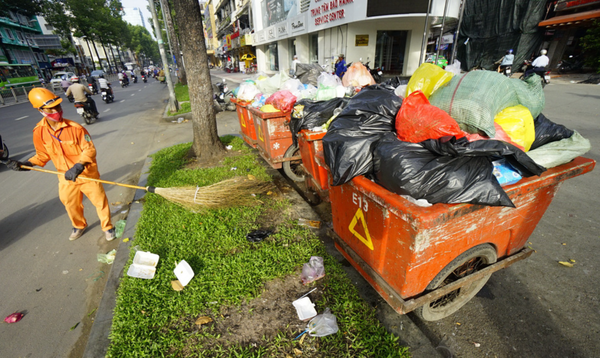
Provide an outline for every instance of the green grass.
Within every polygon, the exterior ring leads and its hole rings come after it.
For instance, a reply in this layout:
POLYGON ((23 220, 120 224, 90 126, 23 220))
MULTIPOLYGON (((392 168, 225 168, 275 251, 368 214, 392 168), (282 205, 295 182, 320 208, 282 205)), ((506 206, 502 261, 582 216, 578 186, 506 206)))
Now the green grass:
POLYGON ((179 111, 175 112, 168 111, 168 116, 174 116, 180 114, 188 113, 191 112, 191 106, 190 102, 185 102, 183 103, 179 103, 179 111))
MULTIPOLYGON (((312 341, 318 351, 311 357, 409 357, 408 350, 398 344, 396 337, 388 333, 376 318, 374 309, 363 301, 337 261, 326 253, 324 246, 312 232, 299 226, 291 220, 284 221, 270 238, 257 244, 249 243, 245 237, 248 232, 259 228, 256 219, 268 209, 283 213, 290 202, 265 197, 265 205, 208 211, 198 214, 194 214, 155 195, 148 194, 136 231, 134 244, 138 249, 161 255, 154 280, 146 280, 123 276, 118 292, 107 357, 247 357, 278 357, 298 346, 298 341, 292 341, 299 332, 291 334, 283 328, 275 337, 265 338, 257 345, 225 347, 213 344, 209 347, 199 345, 190 347, 190 342, 210 342, 210 330, 190 331, 189 326, 181 322, 210 312, 217 313, 222 306, 238 306, 242 301, 258 297, 267 281, 294 273, 313 255, 324 257, 327 277, 322 283, 323 297, 316 304, 317 311, 322 313, 327 306, 336 315, 339 328, 339 333, 321 338, 306 337, 304 342, 312 341), (173 272, 176 263, 185 259, 195 271, 195 276, 183 291, 177 292, 171 288, 170 281, 175 279, 173 272)), ((240 174, 251 174, 262 180, 270 179, 264 169, 257 161, 255 154, 237 137, 223 137, 222 141, 233 146, 233 150, 242 152, 240 156, 226 159, 223 167, 193 170, 181 168, 186 164, 185 156, 192 144, 183 144, 165 149, 154 155, 148 185, 160 187, 209 184, 240 174)), ((130 263, 135 253, 132 249, 130 263)))
POLYGON ((174 87, 175 94, 177 101, 184 102, 190 101, 189 96, 188 86, 180 84, 182 83, 177 83, 174 87))

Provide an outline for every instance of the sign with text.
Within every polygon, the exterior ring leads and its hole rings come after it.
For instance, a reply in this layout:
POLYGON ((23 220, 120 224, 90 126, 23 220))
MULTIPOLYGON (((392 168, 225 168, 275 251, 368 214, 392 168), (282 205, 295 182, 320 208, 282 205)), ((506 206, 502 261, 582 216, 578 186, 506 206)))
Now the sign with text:
POLYGON ((356 35, 355 38, 355 46, 368 46, 369 39, 369 35, 356 35))
POLYGON ((309 10, 309 32, 311 32, 337 26, 352 22, 363 20, 366 16, 366 10, 367 0, 312 0, 309 10))

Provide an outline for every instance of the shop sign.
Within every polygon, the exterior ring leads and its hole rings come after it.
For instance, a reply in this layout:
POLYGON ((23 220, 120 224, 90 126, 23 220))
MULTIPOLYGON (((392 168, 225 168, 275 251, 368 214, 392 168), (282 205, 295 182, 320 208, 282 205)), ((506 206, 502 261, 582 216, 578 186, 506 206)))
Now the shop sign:
POLYGON ((313 0, 308 11, 310 18, 308 31, 311 32, 319 30, 365 19, 366 9, 368 0, 313 0))
POLYGON ((307 20, 306 13, 303 14, 290 20, 290 31, 292 34, 303 33, 307 32, 307 20))
POLYGON ((288 36, 288 28, 287 23, 283 23, 276 25, 277 37, 279 38, 283 38, 288 36))
POLYGON ((267 40, 275 40, 276 38, 276 29, 273 25, 272 27, 266 29, 267 35, 267 40))
POLYGON ((369 39, 369 35, 356 35, 355 40, 355 46, 368 46, 369 39))
POLYGON ((231 35, 232 34, 228 34, 227 36, 226 34, 226 45, 228 49, 231 49, 232 48, 231 35))
POLYGON ((441 37, 441 44, 449 44, 453 43, 454 35, 450 34, 449 35, 445 35, 441 37))
POLYGON ((237 31, 232 34, 231 35, 231 39, 235 39, 235 38, 239 37, 239 31, 237 31))

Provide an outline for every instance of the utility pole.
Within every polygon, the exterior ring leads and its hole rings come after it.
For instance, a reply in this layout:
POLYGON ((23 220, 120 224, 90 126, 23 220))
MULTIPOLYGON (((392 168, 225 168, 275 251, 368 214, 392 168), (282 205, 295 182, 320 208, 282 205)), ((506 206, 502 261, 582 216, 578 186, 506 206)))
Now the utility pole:
POLYGON ((172 113, 178 111, 178 103, 175 95, 173 83, 172 83, 167 60, 164 44, 162 37, 161 29, 158 20, 154 0, 149 0, 149 5, 152 16, 159 48, 160 53, 167 84, 169 91, 169 109, 172 113))

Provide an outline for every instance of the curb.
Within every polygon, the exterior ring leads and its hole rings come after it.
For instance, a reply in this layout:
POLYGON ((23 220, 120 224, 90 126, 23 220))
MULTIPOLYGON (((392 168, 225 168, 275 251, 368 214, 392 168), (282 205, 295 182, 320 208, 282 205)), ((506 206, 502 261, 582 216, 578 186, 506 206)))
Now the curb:
MULTIPOLYGON (((126 226, 122 236, 117 240, 120 240, 116 256, 111 268, 105 288, 102 295, 101 301, 92 325, 84 353, 82 358, 91 358, 104 357, 110 343, 109 336, 112 323, 114 309, 116 305, 116 294, 124 268, 128 261, 131 247, 131 243, 135 235, 135 227, 141 215, 143 205, 140 201, 146 194, 145 190, 137 189, 128 213, 126 226), (123 238, 131 238, 127 243, 123 242, 123 238)), ((148 155, 142 169, 140 178, 138 182, 138 186, 146 186, 150 166, 152 159, 148 155)))

